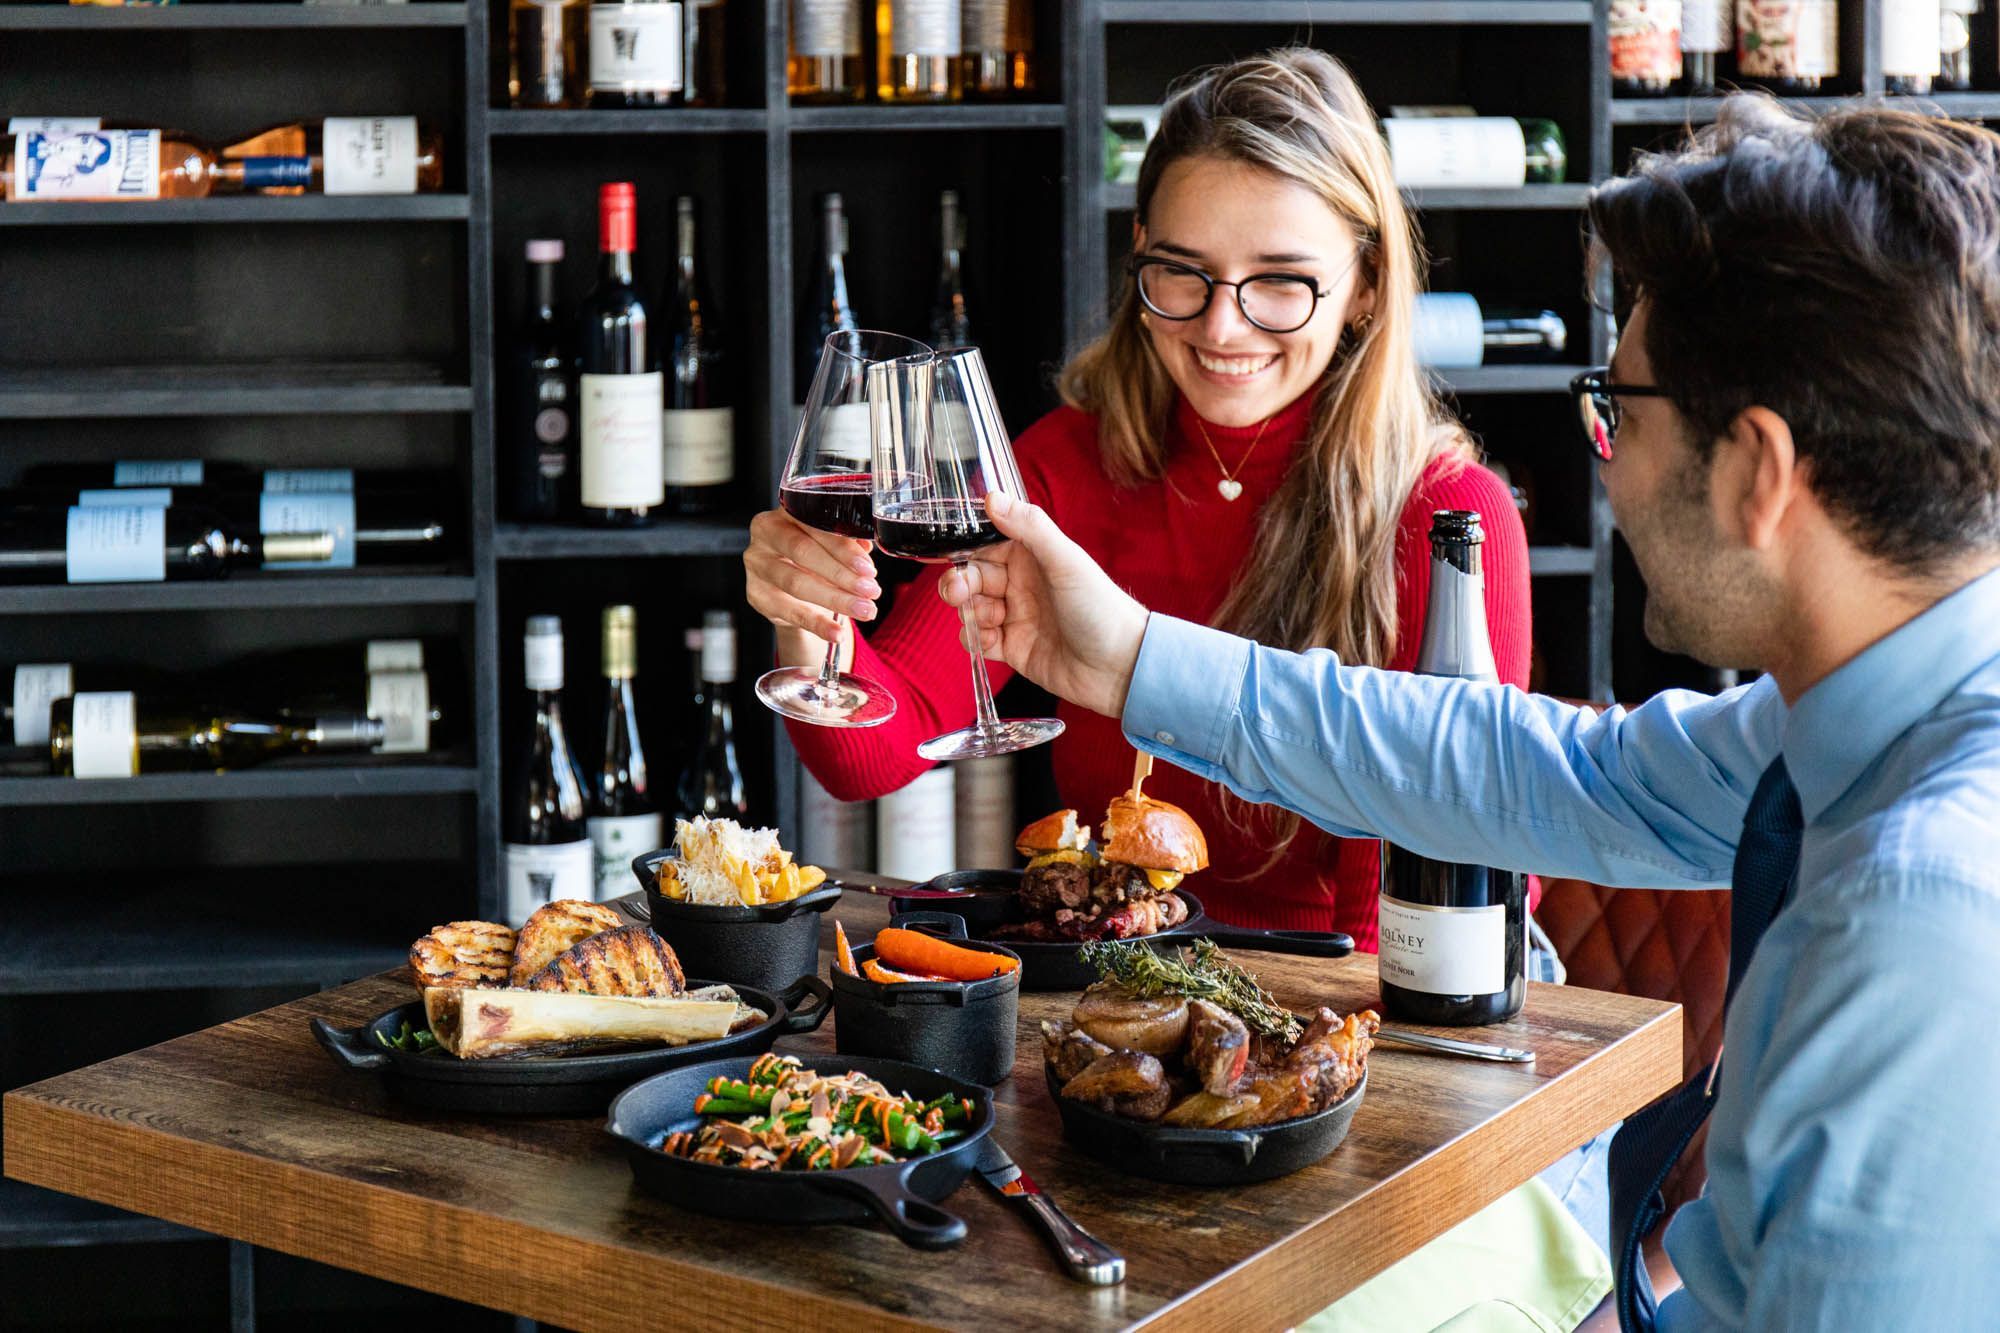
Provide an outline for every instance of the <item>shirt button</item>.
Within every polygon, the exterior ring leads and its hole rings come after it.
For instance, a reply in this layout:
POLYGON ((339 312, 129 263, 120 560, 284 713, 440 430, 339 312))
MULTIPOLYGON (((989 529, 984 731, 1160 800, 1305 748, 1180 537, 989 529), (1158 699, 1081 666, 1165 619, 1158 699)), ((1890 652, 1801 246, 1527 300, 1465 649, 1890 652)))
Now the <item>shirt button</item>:
POLYGON ((1173 733, 1166 730, 1159 730, 1154 733, 1154 739, 1164 745, 1171 746, 1175 744, 1175 737, 1173 733))

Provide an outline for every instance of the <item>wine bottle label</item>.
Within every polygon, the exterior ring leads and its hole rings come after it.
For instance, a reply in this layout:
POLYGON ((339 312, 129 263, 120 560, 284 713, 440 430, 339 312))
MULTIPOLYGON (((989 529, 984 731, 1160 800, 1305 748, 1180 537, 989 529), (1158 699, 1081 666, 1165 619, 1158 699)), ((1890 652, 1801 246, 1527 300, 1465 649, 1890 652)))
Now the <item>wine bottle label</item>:
POLYGON ((1389 117, 1383 121, 1397 185, 1406 188, 1452 188, 1519 187, 1525 183, 1527 170, 1526 143, 1519 122, 1511 117, 1451 117, 1419 118, 1389 117))
POLYGON ((426 668, 422 641, 414 639, 372 640, 367 642, 365 649, 365 671, 372 673, 380 671, 420 671, 426 668))
POLYGON ((297 561, 265 560, 263 568, 273 570, 351 569, 355 566, 355 496, 350 492, 268 493, 259 495, 259 530, 262 535, 323 532, 333 536, 334 546, 332 557, 325 561, 297 561))
POLYGON ((592 900, 595 880, 594 854, 591 842, 587 839, 556 844, 505 844, 504 914, 508 924, 518 929, 534 911, 552 901, 564 899, 592 900))
POLYGON ((1681 45, 1684 52, 1720 53, 1731 48, 1734 34, 1733 6, 1726 0, 1682 0, 1681 45))
POLYGON ((1641 81, 1672 81, 1682 73, 1680 32, 1682 20, 1681 0, 1611 0, 1608 17, 1610 66, 1613 79, 1641 81))
POLYGON ((113 464, 113 487, 147 487, 202 486, 205 480, 204 463, 200 460, 168 460, 164 461, 120 461, 113 464))
POLYGON ((958 864, 969 866, 1002 866, 1010 864, 1016 827, 1014 816, 1013 758, 1006 755, 962 761, 954 765, 956 792, 955 854, 958 864))
POLYGON ((101 119, 93 117, 11 117, 7 124, 6 133, 12 135, 33 132, 54 136, 72 135, 101 129, 101 119))
POLYGON ((862 53, 862 0, 792 0, 792 50, 801 57, 828 58, 860 57, 862 53))
POLYGON ((820 450, 827 458, 855 464, 858 469, 865 470, 872 468, 872 435, 868 404, 864 402, 851 402, 828 408, 822 413, 820 450))
POLYGON ((889 27, 885 38, 891 57, 918 56, 936 56, 955 57, 961 53, 961 19, 960 0, 890 0, 889 27))
POLYGON ((1438 995, 1486 995, 1505 990, 1505 905, 1458 908, 1407 903, 1383 894, 1379 902, 1379 967, 1382 980, 1407 989, 1438 995))
POLYGON ((323 123, 322 142, 325 193, 332 195, 414 194, 417 189, 419 144, 416 118, 406 117, 327 117, 323 123))
MULTIPOLYGON (((311 160, 309 156, 293 155, 254 155, 236 159, 242 170, 244 186, 253 189, 284 188, 303 188, 311 185, 311 160)), ((367 192, 380 193, 386 191, 345 191, 349 193, 367 192)))
POLYGON ((632 859, 662 847, 663 825, 661 815, 654 813, 619 817, 601 816, 588 818, 587 826, 595 863, 595 901, 608 901, 633 891, 637 884, 631 868, 632 859))
POLYGON ((955 844, 955 766, 940 766, 926 772, 906 786, 877 800, 877 864, 882 874, 921 882, 958 866, 955 844))
POLYGON ((665 484, 673 486, 708 486, 728 484, 733 478, 733 408, 723 407, 702 409, 668 409, 663 416, 663 475, 665 484))
POLYGON ((66 536, 66 576, 69 583, 163 581, 165 577, 166 510, 158 507, 74 507, 68 509, 66 536))
POLYGON ((1884 0, 1882 8, 1882 62, 1884 75, 1891 77, 1934 77, 1941 71, 1940 8, 1937 0, 1884 0))
POLYGON ((678 3, 643 3, 635 4, 593 4, 590 10, 590 89, 613 93, 671 93, 683 90, 683 52, 682 5, 678 3))
POLYGON ((1473 367, 1482 365, 1484 355, 1483 318, 1479 304, 1471 294, 1459 292, 1420 293, 1416 306, 1413 338, 1415 354, 1420 365, 1436 368, 1473 367))
POLYGON ((564 678, 563 641, 559 635, 528 635, 525 640, 524 675, 527 688, 539 691, 563 689, 564 678))
POLYGON ((73 670, 69 663, 57 664, 26 664, 15 667, 12 686, 13 744, 22 746, 46 744, 49 738, 49 712, 52 703, 73 693, 73 670))
POLYGON ((872 802, 844 802, 833 798, 808 770, 801 769, 798 858, 802 863, 824 866, 865 866, 875 864, 874 841, 875 810, 872 802))
POLYGON ((172 505, 173 491, 167 487, 131 487, 123 488, 89 489, 79 491, 75 503, 81 507, 131 506, 166 507, 172 505))
POLYGON ((653 507, 664 500, 664 480, 662 475, 663 375, 658 371, 642 374, 582 374, 579 386, 581 413, 581 499, 585 508, 653 507))
POLYGON ((1738 0, 1738 72, 1750 78, 1797 78, 1824 77, 1836 73, 1838 10, 1834 0, 1738 0))
POLYGON ((736 632, 733 627, 717 626, 704 626, 701 649, 701 676, 704 681, 726 684, 735 680, 737 663, 736 632))
MULTIPOLYGON (((570 429, 570 414, 565 406, 545 405, 536 412, 532 425, 534 436, 543 446, 560 446, 568 436, 570 429)), ((560 461, 556 464, 557 471, 549 472, 551 458, 563 460, 562 450, 557 449, 542 449, 540 456, 543 475, 559 476, 565 468, 560 461)))
POLYGON ((319 468, 315 469, 275 469, 264 472, 263 491, 269 493, 351 492, 355 489, 353 468, 319 468))
POLYGON ((73 696, 71 745, 72 773, 78 779, 132 777, 138 772, 138 744, 135 695, 130 692, 85 692, 73 696))
POLYGON ((961 14, 963 47, 966 52, 1004 52, 1008 50, 1008 0, 963 0, 961 14))
POLYGON ((430 701, 427 673, 421 670, 370 670, 365 708, 367 715, 384 723, 385 739, 374 749, 380 753, 424 753, 430 749, 430 701))
POLYGON ((53 134, 32 130, 14 135, 13 196, 23 200, 127 200, 160 198, 162 137, 159 130, 94 130, 70 134, 53 134))

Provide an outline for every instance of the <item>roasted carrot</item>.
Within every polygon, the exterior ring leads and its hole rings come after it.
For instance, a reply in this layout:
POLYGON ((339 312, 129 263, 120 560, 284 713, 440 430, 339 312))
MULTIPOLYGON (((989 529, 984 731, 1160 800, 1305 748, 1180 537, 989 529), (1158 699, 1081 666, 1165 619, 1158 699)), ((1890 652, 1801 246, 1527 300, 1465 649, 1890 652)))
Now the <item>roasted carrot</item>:
POLYGON ((884 984, 915 982, 948 981, 956 979, 945 976, 902 972, 885 967, 872 958, 861 962, 861 974, 873 981, 884 984))
POLYGON ((901 970, 931 973, 954 980, 978 981, 1016 970, 1019 965, 1016 959, 1004 955, 965 948, 917 931, 891 927, 878 932, 875 943, 877 956, 890 966, 901 970))
POLYGON ((836 950, 838 966, 848 975, 859 976, 855 963, 850 944, 841 923, 836 919, 836 950))

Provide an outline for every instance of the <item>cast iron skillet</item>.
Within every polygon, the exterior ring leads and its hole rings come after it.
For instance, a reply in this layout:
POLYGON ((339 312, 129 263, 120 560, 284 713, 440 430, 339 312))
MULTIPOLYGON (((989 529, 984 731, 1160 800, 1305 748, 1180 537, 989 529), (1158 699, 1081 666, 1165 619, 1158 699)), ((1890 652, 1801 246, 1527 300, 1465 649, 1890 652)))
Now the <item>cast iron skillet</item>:
POLYGON ((943 1249, 958 1244, 968 1232, 964 1220, 936 1206, 965 1180, 995 1119, 992 1090, 896 1060, 816 1054, 807 1064, 827 1074, 852 1070, 878 1080, 893 1092, 928 1100, 948 1093, 973 1099, 974 1115, 965 1135, 934 1155, 883 1165, 823 1171, 751 1171, 666 1155, 658 1147, 669 1132, 695 1129, 703 1119, 692 1112, 694 1100, 714 1077, 744 1079, 753 1060, 740 1057, 669 1070, 627 1089, 612 1102, 606 1128, 624 1146, 639 1188, 695 1212, 745 1220, 813 1223, 881 1219, 896 1236, 917 1249, 943 1249))
POLYGON ((1308 1167, 1330 1154, 1345 1138, 1366 1087, 1366 1070, 1353 1088, 1327 1108, 1311 1115, 1256 1128, 1234 1130, 1182 1128, 1120 1117, 1060 1096, 1058 1079, 1045 1062, 1045 1078, 1063 1124, 1065 1138, 1089 1156, 1126 1173, 1171 1183, 1206 1186, 1236 1186, 1268 1180, 1308 1167))
POLYGON ((645 908, 635 909, 674 950, 684 969, 726 982, 773 990, 789 985, 793 979, 818 972, 819 916, 840 898, 840 886, 831 882, 787 902, 755 906, 715 906, 690 904, 663 896, 657 888, 659 866, 674 855, 671 847, 642 855, 632 862, 633 872, 645 890, 645 908))
MULTIPOLYGON (((831 986, 814 975, 800 977, 779 995, 740 985, 733 987, 744 1002, 771 1015, 763 1024, 713 1041, 593 1055, 465 1060, 440 1052, 407 1052, 383 1045, 377 1034, 394 1038, 406 1020, 413 1030, 426 1028, 428 1021, 421 1001, 392 1008, 358 1028, 340 1029, 315 1016, 311 1026, 316 1039, 339 1063, 350 1069, 382 1072, 392 1094, 412 1104, 446 1110, 521 1115, 595 1115, 620 1091, 651 1073, 724 1055, 754 1056, 768 1050, 778 1037, 816 1030, 831 1010, 831 986)), ((690 989, 714 983, 691 980, 690 989)))
MULTIPOLYGON (((996 927, 1025 920, 1017 894, 1023 872, 1017 869, 959 870, 935 877, 908 896, 891 896, 891 912, 897 915, 913 912, 945 912, 963 916, 973 939, 986 939, 996 927)), ((1183 887, 1174 891, 1187 903, 1189 916, 1179 925, 1140 939, 1163 953, 1202 937, 1222 946, 1317 957, 1342 957, 1354 951, 1353 939, 1345 933, 1251 929, 1227 925, 1208 917, 1198 897, 1183 887)), ((1080 960, 1077 943, 1000 938, 993 941, 1016 953, 1022 960, 1022 989, 1029 991, 1081 990, 1098 979, 1094 968, 1080 960)))

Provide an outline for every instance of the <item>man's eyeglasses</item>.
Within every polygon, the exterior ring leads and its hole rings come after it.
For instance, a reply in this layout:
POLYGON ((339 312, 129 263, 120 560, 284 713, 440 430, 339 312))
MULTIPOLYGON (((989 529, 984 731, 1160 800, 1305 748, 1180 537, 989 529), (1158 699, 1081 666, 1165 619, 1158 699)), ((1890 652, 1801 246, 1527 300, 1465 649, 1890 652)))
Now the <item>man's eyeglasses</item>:
POLYGON ((1164 257, 1137 255, 1127 260, 1127 274, 1134 278, 1142 303, 1157 317, 1178 322, 1195 319, 1207 311, 1216 287, 1233 287, 1238 307, 1249 324, 1269 333, 1288 333, 1300 329, 1313 317, 1319 299, 1331 294, 1331 289, 1322 290, 1314 279, 1300 274, 1256 274, 1236 282, 1220 281, 1192 266, 1164 257))
POLYGON ((1611 382, 1609 367, 1594 367, 1574 377, 1569 384, 1574 398, 1580 427, 1590 450, 1599 460, 1610 461, 1621 414, 1617 401, 1621 397, 1669 397, 1668 391, 1656 386, 1619 384, 1611 382))

